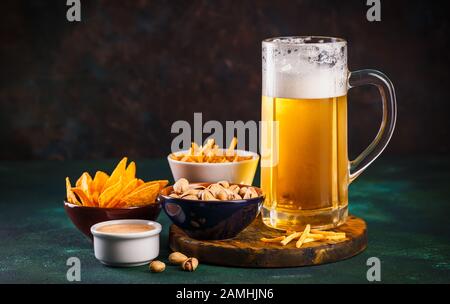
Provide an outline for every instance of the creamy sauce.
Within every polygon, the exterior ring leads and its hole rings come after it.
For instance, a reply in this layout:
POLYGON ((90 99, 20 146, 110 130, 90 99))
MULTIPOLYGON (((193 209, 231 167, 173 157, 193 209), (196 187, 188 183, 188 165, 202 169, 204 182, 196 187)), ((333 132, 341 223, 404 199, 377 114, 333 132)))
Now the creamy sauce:
POLYGON ((151 230, 155 229, 153 226, 145 224, 112 224, 108 225, 102 226, 96 229, 97 231, 107 233, 115 233, 120 234, 135 233, 151 231, 151 230))

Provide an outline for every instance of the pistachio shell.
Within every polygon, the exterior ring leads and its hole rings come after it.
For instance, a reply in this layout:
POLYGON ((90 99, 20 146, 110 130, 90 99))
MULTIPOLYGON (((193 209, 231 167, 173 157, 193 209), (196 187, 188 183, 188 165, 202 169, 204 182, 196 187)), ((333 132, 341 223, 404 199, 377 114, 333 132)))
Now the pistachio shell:
POLYGON ((217 199, 222 200, 228 200, 229 198, 227 191, 223 190, 222 190, 218 192, 215 196, 217 199))
POLYGON ((174 185, 173 188, 174 192, 178 194, 181 194, 185 192, 189 189, 189 184, 188 180, 184 178, 180 178, 174 185))
POLYGON ((259 196, 258 192, 255 190, 256 189, 252 187, 251 190, 251 198, 255 198, 259 196))
POLYGON ((204 200, 217 200, 213 194, 212 194, 210 190, 206 189, 202 192, 201 199, 204 200))
POLYGON ((170 254, 168 260, 169 258, 169 262, 173 265, 181 265, 184 261, 188 259, 189 258, 185 255, 179 252, 174 252, 170 254))
POLYGON ((241 200, 242 198, 239 194, 235 193, 234 194, 232 199, 235 200, 241 200))
POLYGON ((216 183, 226 189, 229 188, 229 184, 228 181, 222 180, 224 181, 220 181, 216 183))
POLYGON ((258 197, 258 193, 256 191, 253 187, 239 187, 239 185, 230 185, 228 181, 220 181, 216 183, 211 184, 207 187, 202 186, 197 184, 189 185, 188 179, 181 178, 174 184, 173 191, 169 196, 177 198, 196 200, 214 201, 215 200, 239 200, 243 198, 247 199, 250 198, 258 197))
POLYGON ((190 189, 186 191, 182 194, 181 193, 181 198, 184 198, 185 196, 192 195, 197 196, 200 191, 201 190, 192 189, 190 189))
POLYGON ((240 187, 239 194, 239 195, 243 197, 247 191, 248 187, 242 187, 241 189, 240 187))
POLYGON ((221 191, 224 189, 221 185, 217 184, 212 184, 208 186, 207 189, 209 189, 214 196, 215 196, 221 191))
POLYGON ((237 185, 232 185, 230 186, 229 186, 228 190, 232 191, 233 192, 238 194, 240 189, 241 188, 237 185))
POLYGON ((245 199, 254 198, 258 197, 258 193, 256 191, 253 187, 249 187, 246 192, 243 198, 245 199))
POLYGON ((149 267, 151 271, 156 273, 163 272, 165 269, 165 263, 164 263, 160 261, 155 260, 150 263, 149 267))
POLYGON ((201 190, 205 189, 207 187, 200 185, 190 185, 189 187, 190 189, 201 190))
POLYGON ((198 266, 199 263, 197 259, 195 258, 188 258, 186 261, 185 260, 181 266, 183 270, 193 272, 191 271, 195 271, 198 266))

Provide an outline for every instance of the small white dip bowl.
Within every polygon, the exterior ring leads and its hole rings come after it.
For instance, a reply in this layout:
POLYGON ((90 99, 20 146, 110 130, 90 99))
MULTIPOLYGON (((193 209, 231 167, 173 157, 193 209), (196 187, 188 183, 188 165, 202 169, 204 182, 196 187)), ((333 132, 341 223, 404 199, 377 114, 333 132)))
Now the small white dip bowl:
POLYGON ((159 237, 162 227, 159 223, 153 221, 143 220, 125 219, 127 220, 114 220, 97 223, 91 227, 91 232, 93 236, 95 256, 101 263, 112 266, 125 267, 138 266, 147 264, 159 255, 159 237), (143 224, 155 227, 149 231, 130 233, 115 233, 98 231, 99 227, 116 224, 143 224))
MULTIPOLYGON (((204 163, 184 162, 172 159, 169 154, 167 158, 172 172, 172 174, 175 181, 181 178, 185 178, 190 182, 217 182, 222 180, 226 180, 231 183, 240 184, 252 185, 253 180, 255 175, 259 159, 259 155, 253 152, 241 150, 236 150, 237 154, 243 156, 252 156, 252 159, 237 162, 219 163, 204 163)), ((174 154, 182 153, 186 153, 189 151, 181 151, 174 154)))

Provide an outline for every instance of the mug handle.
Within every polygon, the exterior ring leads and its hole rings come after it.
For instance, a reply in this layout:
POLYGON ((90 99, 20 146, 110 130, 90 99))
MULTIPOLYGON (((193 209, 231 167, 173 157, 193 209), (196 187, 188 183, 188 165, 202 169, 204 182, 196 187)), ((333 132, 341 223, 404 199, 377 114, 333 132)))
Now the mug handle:
POLYGON ((382 112, 383 112, 381 125, 375 138, 369 146, 355 159, 350 162, 350 166, 349 183, 353 182, 383 151, 385 149, 391 138, 395 127, 397 112, 397 108, 395 92, 393 84, 386 75, 379 71, 370 69, 366 69, 353 72, 350 72, 349 79, 349 89, 364 85, 373 85, 377 87, 381 96, 382 104, 382 112))

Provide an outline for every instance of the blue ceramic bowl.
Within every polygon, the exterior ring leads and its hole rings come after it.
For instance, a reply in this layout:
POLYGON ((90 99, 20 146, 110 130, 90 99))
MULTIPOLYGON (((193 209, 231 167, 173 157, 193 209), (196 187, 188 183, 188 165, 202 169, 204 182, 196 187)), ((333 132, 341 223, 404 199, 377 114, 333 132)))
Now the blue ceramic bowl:
MULTIPOLYGON (((172 185, 163 189, 158 198, 162 205, 162 208, 175 225, 179 227, 189 236, 195 239, 206 240, 219 240, 233 238, 248 226, 258 215, 264 199, 262 191, 258 188, 254 187, 260 196, 256 198, 248 199, 224 201, 212 201, 192 200, 177 198, 173 198, 168 196, 172 191, 172 185)), ((211 183, 199 183, 196 185, 202 185, 206 187, 211 183)))

